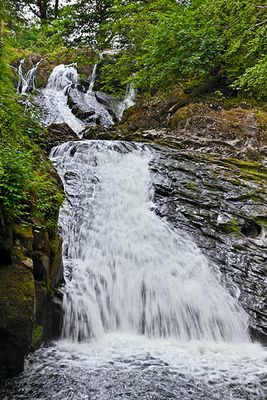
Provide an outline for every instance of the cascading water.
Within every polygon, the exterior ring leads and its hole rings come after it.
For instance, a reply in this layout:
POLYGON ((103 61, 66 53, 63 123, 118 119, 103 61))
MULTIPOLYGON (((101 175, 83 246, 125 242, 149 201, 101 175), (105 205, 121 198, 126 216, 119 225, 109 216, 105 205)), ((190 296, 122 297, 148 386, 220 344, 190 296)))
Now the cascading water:
POLYGON ((98 64, 95 64, 93 68, 92 77, 91 75, 91 80, 88 91, 90 93, 94 92, 93 91, 93 90, 95 83, 97 75, 97 70, 98 64))
MULTIPOLYGON (((90 85, 86 93, 77 89, 79 77, 75 64, 65 65, 62 64, 55 67, 48 80, 46 88, 40 90, 38 101, 39 105, 42 109, 42 120, 45 125, 49 125, 53 123, 59 123, 66 122, 78 135, 86 126, 93 125, 98 121, 105 126, 110 126, 114 124, 113 118, 108 109, 98 101, 93 90, 96 78, 97 64, 94 67, 90 85), (74 115, 68 103, 68 95, 85 116, 90 115, 90 118, 85 117, 85 120, 81 119, 74 115)), ((124 110, 133 104, 133 101, 129 101, 125 99, 121 102, 122 105, 120 113, 120 117, 124 110)))
POLYGON ((117 116, 119 120, 121 119, 124 112, 124 111, 133 106, 134 106, 136 97, 136 90, 133 85, 132 83, 131 83, 127 85, 127 86, 124 100, 119 103, 116 112, 117 112, 117 116))
POLYGON ((70 86, 78 83, 78 74, 75 64, 66 65, 62 64, 55 67, 50 76, 47 83, 46 88, 42 89, 38 98, 38 102, 42 109, 42 120, 45 125, 49 125, 53 123, 59 123, 66 122, 78 135, 85 127, 84 123, 74 116, 67 103, 67 96, 70 86))
POLYGON ((63 249, 65 270, 63 339, 50 346, 43 347, 28 358, 24 373, 0 390, 0 398, 7 400, 100 400, 166 400, 170 399, 197 400, 265 400, 264 383, 266 376, 266 354, 260 345, 251 343, 247 334, 247 317, 245 313, 220 283, 220 276, 212 272, 206 259, 192 242, 180 232, 173 229, 153 211, 153 179, 149 171, 150 160, 157 158, 157 153, 148 146, 119 142, 82 141, 63 144, 53 149, 51 157, 64 183, 67 199, 60 213, 60 225, 64 241, 63 249))
MULTIPOLYGON (((37 102, 41 110, 43 124, 47 126, 53 123, 67 123, 79 137, 82 130, 87 126, 94 125, 97 123, 108 127, 114 124, 113 115, 120 119, 124 111, 134 104, 135 92, 131 86, 127 87, 125 98, 119 102, 117 98, 113 100, 110 95, 110 105, 103 105, 96 96, 93 89, 96 81, 98 64, 94 65, 90 84, 87 92, 82 91, 78 88, 79 78, 76 64, 71 64, 67 65, 61 64, 54 68, 49 78, 45 88, 39 89, 39 93, 37 97, 37 102), (69 104, 69 100, 74 103, 76 108, 80 109, 79 116, 73 111, 69 104)), ((31 90, 35 90, 35 77, 40 61, 31 69, 25 75, 23 70, 25 59, 22 59, 18 68, 19 80, 17 91, 22 94, 25 94, 31 90)), ((112 54, 108 51, 100 54, 100 60, 106 54, 112 54)))
POLYGON ((151 195, 148 164, 152 156, 149 147, 127 145, 123 143, 110 144, 98 142, 88 143, 81 142, 77 144, 67 143, 53 150, 52 157, 63 180, 70 201, 66 203, 61 212, 61 224, 64 240, 64 253, 67 276, 66 292, 64 300, 64 319, 63 336, 75 340, 89 340, 93 337, 98 338, 105 333, 118 331, 144 334, 150 337, 175 337, 181 341, 196 339, 200 340, 233 342, 248 341, 246 314, 220 284, 216 276, 212 273, 207 260, 192 242, 181 233, 174 231, 152 211, 151 195))
POLYGON ((35 78, 38 67, 41 61, 41 60, 32 68, 25 74, 24 75, 23 68, 26 59, 22 59, 18 68, 19 80, 17 88, 17 92, 21 94, 25 94, 29 91, 31 90, 35 90, 35 78))
MULTIPOLYGON (((67 199, 60 213, 60 227, 63 238, 63 252, 65 275, 64 298, 63 302, 64 316, 62 339, 51 346, 45 346, 29 357, 23 374, 0 389, 0 398, 7 400, 101 400, 179 400, 265 400, 264 383, 266 379, 266 353, 260 345, 251 342, 247 332, 248 318, 244 311, 221 283, 220 274, 186 235, 181 231, 173 228, 153 211, 154 177, 150 170, 151 159, 157 163, 158 151, 146 145, 121 142, 80 141, 62 144, 52 150, 51 157, 63 181, 67 199)), ((68 107, 66 92, 78 83, 78 75, 74 65, 55 67, 41 96, 47 94, 44 104, 45 112, 49 111, 51 122, 60 121, 70 123, 78 132, 81 127, 68 107)), ((94 93, 85 93, 83 101, 95 98, 94 93)))

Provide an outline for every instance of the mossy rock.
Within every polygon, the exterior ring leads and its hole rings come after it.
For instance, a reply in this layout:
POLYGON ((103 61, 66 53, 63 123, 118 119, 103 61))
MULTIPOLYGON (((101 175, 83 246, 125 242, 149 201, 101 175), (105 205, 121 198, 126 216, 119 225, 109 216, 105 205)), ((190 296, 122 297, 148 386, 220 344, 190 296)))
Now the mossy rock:
POLYGON ((33 351, 37 349, 41 346, 43 338, 43 326, 39 325, 35 325, 35 326, 33 330, 32 336, 31 349, 33 351))
POLYGON ((186 185, 187 187, 187 189, 192 190, 197 190, 197 186, 195 182, 191 181, 188 181, 186 185))
POLYGON ((32 250, 33 246, 33 240, 34 236, 33 235, 32 226, 30 225, 21 224, 17 224, 13 226, 14 239, 17 240, 18 240, 21 245, 28 250, 32 250))
POLYGON ((237 219, 233 218, 232 220, 228 222, 221 226, 221 227, 225 232, 229 234, 232 233, 236 234, 240 232, 240 228, 237 219))
POLYGON ((30 348, 32 336, 32 330, 34 321, 35 303, 35 292, 33 275, 31 271, 24 266, 20 265, 4 267, 0 269, 0 356, 0 369, 4 370, 9 375, 13 375, 23 370, 24 358, 30 348))

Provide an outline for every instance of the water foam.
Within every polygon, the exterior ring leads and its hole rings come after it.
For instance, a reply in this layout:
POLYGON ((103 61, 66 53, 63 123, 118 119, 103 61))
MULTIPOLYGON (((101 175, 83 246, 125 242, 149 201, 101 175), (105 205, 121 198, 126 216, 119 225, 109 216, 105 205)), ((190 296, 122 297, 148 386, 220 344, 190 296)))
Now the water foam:
POLYGON ((171 337, 183 342, 195 340, 234 342, 249 342, 249 337, 247 331, 248 319, 246 314, 220 283, 208 261, 192 241, 181 232, 174 230, 154 213, 151 200, 152 190, 149 171, 149 165, 152 155, 150 148, 122 143, 92 142, 66 143, 53 150, 52 158, 63 180, 68 199, 61 212, 60 220, 64 241, 64 254, 67 279, 64 301, 64 319, 63 336, 74 341, 87 341, 93 338, 99 338, 106 333, 122 332, 143 334, 149 337, 171 337))

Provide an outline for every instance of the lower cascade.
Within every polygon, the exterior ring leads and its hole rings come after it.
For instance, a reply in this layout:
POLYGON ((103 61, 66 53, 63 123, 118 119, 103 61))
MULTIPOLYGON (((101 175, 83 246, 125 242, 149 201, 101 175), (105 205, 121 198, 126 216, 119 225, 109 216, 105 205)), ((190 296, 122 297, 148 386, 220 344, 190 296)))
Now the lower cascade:
POLYGON ((68 142, 52 149, 51 158, 61 177, 67 196, 60 214, 60 227, 63 239, 63 251, 65 278, 63 305, 64 319, 61 340, 45 345, 27 358, 24 372, 19 376, 6 382, 0 390, 1 400, 161 400, 265 400, 266 366, 266 352, 260 344, 251 342, 247 332, 248 318, 235 297, 229 294, 216 267, 210 263, 193 242, 182 230, 173 228, 168 222, 157 214, 156 189, 159 178, 153 169, 160 159, 160 151, 147 145, 122 142, 92 141, 68 142))
POLYGON ((105 333, 124 332, 145 335, 152 338, 171 337, 183 342, 193 340, 200 340, 220 342, 249 342, 247 330, 248 322, 247 315, 220 282, 220 277, 194 243, 180 231, 176 231, 153 212, 153 187, 149 170, 149 162, 155 155, 149 146, 128 144, 121 142, 77 142, 63 144, 53 150, 51 157, 63 181, 68 199, 61 211, 60 222, 64 243, 63 249, 66 275, 66 284, 63 308, 64 314, 63 337, 76 341, 88 341, 93 338, 100 339, 105 333))

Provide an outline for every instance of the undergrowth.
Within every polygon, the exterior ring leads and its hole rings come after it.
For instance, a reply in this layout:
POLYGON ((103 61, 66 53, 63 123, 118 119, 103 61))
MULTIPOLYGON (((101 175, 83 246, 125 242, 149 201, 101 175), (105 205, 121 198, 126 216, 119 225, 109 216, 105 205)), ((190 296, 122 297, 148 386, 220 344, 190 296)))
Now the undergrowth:
POLYGON ((16 93, 14 82, 14 73, 9 65, 9 60, 11 56, 9 48, 5 45, 0 48, 0 122, 0 205, 7 219, 33 223, 44 224, 48 226, 54 226, 57 222, 58 209, 64 198, 64 194, 58 183, 51 164, 42 148, 42 139, 43 131, 37 117, 31 109, 27 109, 21 104, 21 100, 16 93))

